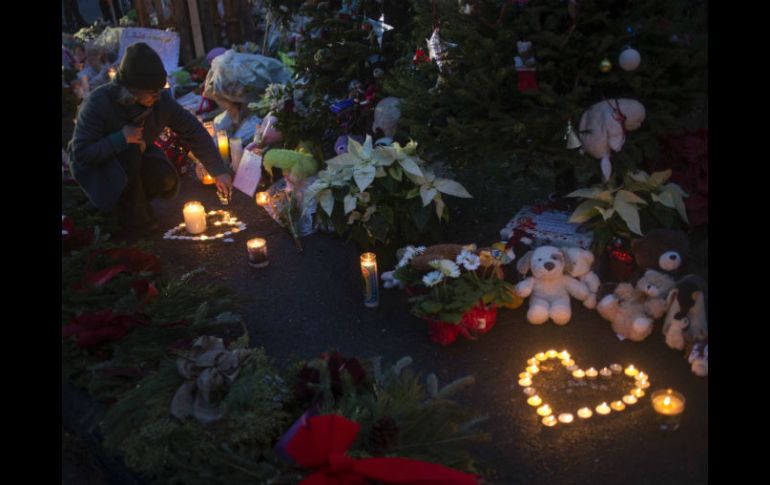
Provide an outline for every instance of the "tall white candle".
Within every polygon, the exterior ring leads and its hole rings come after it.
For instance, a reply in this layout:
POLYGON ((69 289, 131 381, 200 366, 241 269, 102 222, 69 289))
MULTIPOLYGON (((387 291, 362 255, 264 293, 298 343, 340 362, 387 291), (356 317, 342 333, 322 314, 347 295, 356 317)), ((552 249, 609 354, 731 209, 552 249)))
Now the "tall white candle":
POLYGON ((230 153, 229 142, 227 132, 223 130, 216 131, 217 142, 220 154, 225 163, 229 163, 230 157, 230 153))
POLYGON ((242 140, 239 138, 232 138, 229 140, 231 159, 231 166, 233 170, 237 172, 243 153, 243 149, 242 140))
POLYGON ((183 213, 185 221, 185 227, 187 231, 192 234, 200 234, 206 230, 206 214, 205 209, 201 203, 196 201, 192 201, 185 204, 183 208, 183 213))

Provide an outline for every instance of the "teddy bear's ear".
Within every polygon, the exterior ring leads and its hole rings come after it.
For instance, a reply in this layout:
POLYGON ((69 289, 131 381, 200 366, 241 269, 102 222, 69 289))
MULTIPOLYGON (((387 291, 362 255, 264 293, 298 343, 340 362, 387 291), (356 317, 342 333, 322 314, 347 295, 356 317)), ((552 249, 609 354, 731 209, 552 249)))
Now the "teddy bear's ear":
POLYGON ((531 259, 533 255, 533 250, 529 250, 516 264, 516 267, 519 273, 523 275, 529 272, 530 270, 531 259))

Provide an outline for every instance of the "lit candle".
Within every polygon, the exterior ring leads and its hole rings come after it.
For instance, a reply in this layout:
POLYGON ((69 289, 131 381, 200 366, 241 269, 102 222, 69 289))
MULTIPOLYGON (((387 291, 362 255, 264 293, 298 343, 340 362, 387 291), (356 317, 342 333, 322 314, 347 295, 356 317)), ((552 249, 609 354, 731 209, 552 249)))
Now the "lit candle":
POLYGON ((636 387, 640 389, 646 389, 650 387, 650 384, 648 380, 641 380, 636 382, 636 387))
POLYGON ((216 180, 207 173, 206 173, 203 178, 202 183, 205 185, 212 185, 216 183, 216 180))
POLYGON ((596 412, 601 415, 608 415, 611 411, 611 409, 609 405, 605 402, 603 402, 595 408, 596 412))
POLYGON ((644 396, 646 392, 639 388, 635 388, 631 390, 630 393, 631 394, 637 398, 640 398, 644 396))
POLYGON ((376 255, 371 252, 361 254, 360 259, 361 271, 364 287, 364 302, 365 306, 370 308, 377 307, 379 303, 378 282, 376 255))
POLYGON ((528 372, 521 372, 519 375, 519 379, 530 378, 531 378, 531 374, 528 372))
POLYGON ((589 378, 589 379, 593 379, 597 377, 598 376, 598 372, 595 368, 591 367, 585 371, 585 376, 589 378))
POLYGON ((206 130, 212 138, 215 136, 215 131, 214 124, 212 121, 208 121, 203 123, 203 125, 206 130))
POLYGON ((539 371, 539 367, 537 366, 530 366, 526 368, 526 370, 527 372, 533 375, 537 374, 539 371))
POLYGON ((537 354, 536 353, 535 358, 539 361, 544 361, 548 358, 544 352, 541 352, 537 354))
POLYGON ((616 411, 620 411, 624 410, 626 406, 625 405, 621 400, 616 400, 618 401, 613 401, 610 405, 611 408, 616 411))
POLYGON ((115 67, 110 67, 108 70, 108 75, 110 80, 113 80, 115 77, 117 72, 115 67))
POLYGON ((553 415, 550 415, 546 416, 541 420, 542 424, 546 426, 551 427, 555 426, 557 424, 557 420, 553 415))
POLYGON ((525 377, 527 378, 523 378, 518 381, 519 385, 523 387, 528 387, 532 385, 532 381, 530 377, 525 377))
POLYGON ((572 357, 571 356, 568 351, 564 350, 559 353, 558 358, 562 360, 568 360, 572 357))
POLYGON ((623 396, 622 400, 625 404, 629 405, 633 405, 634 404, 638 401, 636 397, 630 394, 628 395, 623 396))
POLYGON ((610 365, 610 370, 615 374, 619 374, 623 369, 623 368, 620 364, 614 363, 610 365))
POLYGON ((267 246, 265 238, 257 238, 248 239, 247 246, 249 261, 249 265, 255 268, 260 268, 268 266, 269 263, 267 253, 267 246))
POLYGON ((566 369, 568 372, 572 372, 579 369, 579 368, 577 365, 573 364, 568 366, 567 365, 566 369))
POLYGON ((529 405, 534 407, 539 406, 542 404, 542 399, 536 394, 536 395, 532 396, 527 399, 527 402, 529 405))
POLYGON ((229 142, 226 130, 220 130, 216 132, 217 142, 220 154, 225 163, 229 163, 230 153, 229 142))
POLYGON ((532 396, 536 394, 536 389, 532 387, 527 387, 523 389, 523 392, 528 396, 532 396))
POLYGON ((537 408, 537 414, 541 416, 547 416, 552 414, 552 410, 548 404, 543 404, 543 405, 537 408))
POLYGON ((200 234, 206 230, 206 213, 202 204, 196 201, 186 202, 183 208, 183 214, 185 222, 185 227, 188 233, 193 234, 200 234))
POLYGON ((632 365, 631 365, 625 369, 625 374, 628 376, 634 377, 640 372, 632 365))
POLYGON ((229 140, 229 144, 231 156, 231 166, 233 171, 237 172, 243 153, 243 149, 242 140, 239 138, 232 138, 229 140))
POLYGON ((256 195, 256 202, 258 205, 263 207, 268 205, 270 203, 271 199, 270 194, 267 192, 258 192, 256 195))
POLYGON ((593 414, 593 412, 587 407, 582 407, 584 408, 580 408, 577 412, 578 417, 585 419, 590 418, 593 414))
POLYGON ((611 377, 612 376, 612 372, 609 368, 605 367, 599 371, 599 372, 602 377, 603 378, 607 379, 611 377))
POLYGON ((546 351, 546 357, 550 359, 553 359, 557 357, 558 353, 556 350, 551 349, 551 350, 546 351))
POLYGON ((664 430, 676 430, 679 426, 680 418, 685 408, 685 399, 683 395, 671 389, 659 390, 654 392, 651 397, 652 406, 659 415, 660 419, 660 428, 664 430))
POLYGON ((560 422, 566 424, 572 423, 574 420, 574 416, 570 413, 563 413, 558 416, 559 423, 560 422))
POLYGON ((561 361, 561 362, 563 366, 567 367, 575 365, 575 361, 569 358, 561 361))
POLYGON ((164 86, 164 89, 169 89, 170 87, 170 83, 167 81, 164 86))
POLYGON ((577 369, 572 372, 572 376, 577 379, 583 379, 585 376, 585 372, 581 369, 577 369))

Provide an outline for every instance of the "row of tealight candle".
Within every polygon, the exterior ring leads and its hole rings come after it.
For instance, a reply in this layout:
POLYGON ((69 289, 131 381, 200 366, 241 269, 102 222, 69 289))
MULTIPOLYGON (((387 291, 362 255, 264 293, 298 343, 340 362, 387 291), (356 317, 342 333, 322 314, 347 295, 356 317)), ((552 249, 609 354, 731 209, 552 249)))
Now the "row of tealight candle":
POLYGON ((575 418, 572 413, 562 413, 555 417, 551 407, 543 401, 532 384, 533 377, 540 372, 540 364, 550 359, 558 359, 567 371, 571 372, 573 378, 579 381, 586 379, 608 379, 623 372, 626 376, 634 378, 635 383, 633 388, 619 400, 609 403, 603 402, 593 409, 584 406, 576 411, 577 417, 581 419, 587 419, 596 414, 604 417, 614 411, 619 412, 624 410, 627 405, 634 405, 645 395, 645 391, 650 385, 648 376, 631 365, 624 369, 620 364, 615 363, 598 370, 592 367, 585 370, 579 368, 567 350, 559 352, 552 349, 545 352, 540 352, 528 360, 526 370, 519 374, 519 385, 524 387, 524 393, 528 396, 527 403, 536 408, 537 414, 542 417, 541 421, 544 426, 552 427, 559 423, 568 424, 574 422, 575 418))

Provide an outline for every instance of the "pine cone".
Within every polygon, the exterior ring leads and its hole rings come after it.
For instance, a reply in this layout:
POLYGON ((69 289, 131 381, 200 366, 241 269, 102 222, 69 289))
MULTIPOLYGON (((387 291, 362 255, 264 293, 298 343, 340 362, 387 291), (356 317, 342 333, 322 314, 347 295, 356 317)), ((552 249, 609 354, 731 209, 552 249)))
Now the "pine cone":
POLYGON ((374 456, 381 456, 386 454, 394 447, 398 444, 398 439, 400 431, 396 422, 392 417, 382 417, 377 420, 372 427, 367 439, 366 448, 369 453, 374 456))

